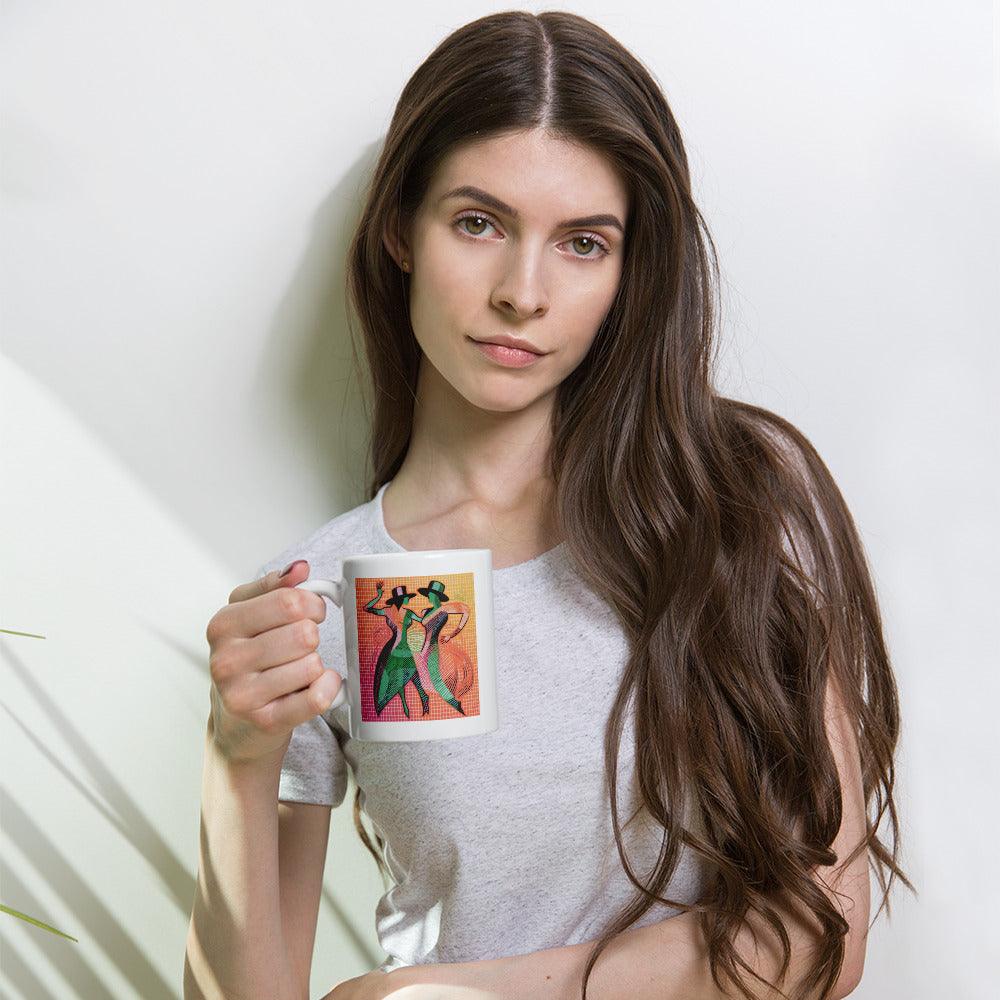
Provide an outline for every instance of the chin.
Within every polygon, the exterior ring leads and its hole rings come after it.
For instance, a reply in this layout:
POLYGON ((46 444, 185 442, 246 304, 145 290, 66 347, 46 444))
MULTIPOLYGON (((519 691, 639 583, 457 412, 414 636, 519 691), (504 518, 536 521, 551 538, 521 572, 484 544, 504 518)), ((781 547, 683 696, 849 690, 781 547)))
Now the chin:
POLYGON ((436 365, 424 351, 421 357, 421 366, 428 364, 433 370, 432 378, 440 383, 439 388, 453 393, 464 400, 468 405, 483 411, 497 414, 518 412, 530 406, 552 389, 536 384, 531 384, 514 368, 509 373, 500 368, 490 371, 477 367, 455 366, 453 357, 448 359, 453 363, 445 367, 436 365))
POLYGON ((469 403, 482 411, 499 414, 506 413, 516 413, 526 408, 533 401, 488 399, 480 398, 467 399, 469 403))
POLYGON ((485 387, 482 383, 488 380, 481 380, 472 393, 463 393, 464 397, 470 405, 487 412, 498 413, 511 413, 520 411, 531 405, 539 398, 539 394, 535 392, 529 393, 522 391, 514 393, 510 391, 510 386, 503 387, 498 386, 496 392, 492 393, 483 391, 485 387))

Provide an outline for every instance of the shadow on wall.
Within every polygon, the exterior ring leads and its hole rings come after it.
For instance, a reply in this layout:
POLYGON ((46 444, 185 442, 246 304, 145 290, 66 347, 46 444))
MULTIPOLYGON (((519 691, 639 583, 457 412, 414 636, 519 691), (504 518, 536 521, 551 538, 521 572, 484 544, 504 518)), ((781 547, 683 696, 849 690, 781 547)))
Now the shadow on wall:
MULTIPOLYGON (((203 482, 180 481, 164 456, 177 453, 177 429, 163 416, 176 409, 170 384, 144 385, 150 403, 136 419, 153 421, 147 430, 117 419, 114 437, 96 416, 70 407, 56 385, 6 362, 7 403, 25 419, 26 439, 8 443, 8 460, 21 471, 4 498, 4 521, 26 525, 7 545, 9 579, 2 639, 6 729, 17 762, 0 789, 3 824, 3 982, 26 997, 60 996, 180 997, 186 933, 196 886, 201 758, 210 679, 203 637, 206 623, 234 585, 226 564, 259 565, 296 535, 276 502, 281 461, 299 472, 287 490, 309 486, 308 470, 316 469, 322 488, 302 491, 325 513, 357 501, 334 496, 360 481, 367 431, 346 321, 343 255, 354 220, 343 219, 344 207, 359 204, 358 186, 380 146, 372 143, 357 169, 329 194, 314 215, 311 239, 274 316, 246 400, 252 425, 241 429, 258 465, 205 503, 203 482), (232 516, 242 511, 248 525, 269 515, 277 541, 247 543, 248 532, 232 516), (59 624, 47 637, 28 630, 45 615, 59 624), (266 468, 273 502, 245 484, 260 481, 266 468), (141 462, 128 448, 143 439, 141 462), (52 918, 55 899, 65 915, 52 918)), ((344 818, 337 899, 323 886, 321 914, 336 928, 316 962, 337 964, 339 977, 371 970, 380 962, 371 914, 381 889, 375 867, 344 818)), ((227 459, 228 441, 206 435, 202 442, 227 459)), ((104 401, 103 414, 122 411, 118 400, 104 401)), ((308 519, 308 502, 288 512, 308 519)))

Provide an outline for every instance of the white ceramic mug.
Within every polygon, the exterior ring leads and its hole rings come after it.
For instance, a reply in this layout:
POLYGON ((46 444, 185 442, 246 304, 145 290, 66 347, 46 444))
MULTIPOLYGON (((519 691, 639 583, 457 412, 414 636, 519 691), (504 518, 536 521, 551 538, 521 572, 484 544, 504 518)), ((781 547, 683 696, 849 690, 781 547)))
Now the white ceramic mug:
POLYGON ((347 676, 330 709, 349 703, 349 731, 352 738, 381 742, 451 738, 494 731, 498 726, 496 688, 491 549, 446 549, 351 555, 343 557, 340 580, 308 579, 296 586, 327 597, 343 610, 347 676))

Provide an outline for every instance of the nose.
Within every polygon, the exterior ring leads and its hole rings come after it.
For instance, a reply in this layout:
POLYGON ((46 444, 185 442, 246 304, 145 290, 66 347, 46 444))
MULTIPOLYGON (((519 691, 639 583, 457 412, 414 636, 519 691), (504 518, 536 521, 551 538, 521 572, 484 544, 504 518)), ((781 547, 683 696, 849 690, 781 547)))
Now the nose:
POLYGON ((544 314, 548 308, 548 296, 545 285, 541 254, 525 248, 510 255, 503 275, 494 288, 491 299, 495 307, 523 319, 544 314))

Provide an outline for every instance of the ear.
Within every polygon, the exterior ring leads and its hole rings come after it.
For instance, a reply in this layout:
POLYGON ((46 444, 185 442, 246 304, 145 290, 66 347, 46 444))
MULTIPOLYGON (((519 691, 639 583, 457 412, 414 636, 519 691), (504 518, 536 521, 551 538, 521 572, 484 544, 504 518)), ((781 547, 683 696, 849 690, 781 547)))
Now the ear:
POLYGON ((403 260, 409 260, 412 268, 412 258, 405 229, 401 229, 397 215, 393 214, 388 218, 383 236, 383 243, 392 258, 401 269, 403 260))

